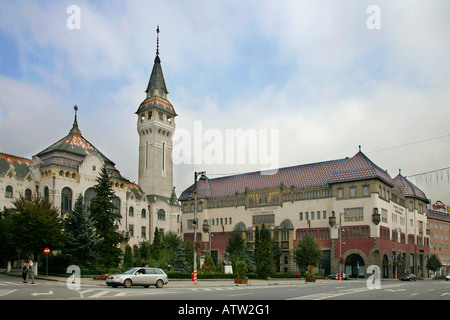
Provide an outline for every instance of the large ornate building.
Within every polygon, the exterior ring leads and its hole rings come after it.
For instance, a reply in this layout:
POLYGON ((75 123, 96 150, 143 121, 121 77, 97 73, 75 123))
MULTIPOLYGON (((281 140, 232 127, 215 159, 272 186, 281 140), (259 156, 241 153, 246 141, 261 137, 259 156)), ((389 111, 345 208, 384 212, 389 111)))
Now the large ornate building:
POLYGON ((409 271, 425 277, 426 258, 429 253, 429 238, 426 231, 427 223, 426 206, 429 201, 423 192, 400 174, 392 178, 360 151, 354 157, 278 169, 272 174, 255 172, 212 179, 202 179, 196 182, 197 206, 195 211, 194 185, 185 190, 179 198, 182 204, 182 230, 185 240, 193 241, 194 215, 198 221, 197 238, 203 245, 203 251, 210 251, 213 257, 222 257, 232 231, 240 231, 249 251, 253 250, 254 230, 264 225, 270 229, 274 240, 278 242, 281 252, 280 271, 296 271, 293 253, 295 247, 305 234, 312 235, 322 248, 323 256, 320 267, 325 274, 342 271, 354 277, 364 277, 368 266, 378 264, 382 277, 391 278, 409 271))
POLYGON ((179 233, 180 206, 174 191, 173 182, 172 147, 172 138, 175 128, 175 112, 167 97, 167 91, 162 71, 161 62, 158 49, 146 93, 146 97, 137 110, 137 129, 139 136, 139 163, 137 184, 124 178, 116 168, 114 163, 84 137, 78 125, 77 112, 79 108, 75 107, 75 115, 72 127, 67 135, 35 155, 31 159, 0 153, 0 209, 12 207, 12 201, 21 195, 28 197, 40 196, 50 201, 59 209, 62 216, 73 209, 76 197, 81 193, 87 208, 95 192, 93 188, 101 167, 105 164, 110 172, 115 194, 114 204, 122 217, 117 223, 117 227, 124 239, 122 247, 128 244, 133 248, 143 241, 152 241, 155 228, 162 232, 173 231, 179 233))

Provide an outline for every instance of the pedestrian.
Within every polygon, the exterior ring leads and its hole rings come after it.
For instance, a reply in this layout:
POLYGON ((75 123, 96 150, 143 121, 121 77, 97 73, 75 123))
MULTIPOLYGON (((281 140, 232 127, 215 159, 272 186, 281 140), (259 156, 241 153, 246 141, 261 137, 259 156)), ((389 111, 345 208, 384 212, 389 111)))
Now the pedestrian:
POLYGON ((22 274, 23 282, 27 281, 26 280, 28 268, 26 260, 24 260, 22 266, 22 274))
POLYGON ((28 257, 28 261, 27 266, 28 268, 26 280, 23 282, 27 283, 27 282, 30 277, 33 285, 34 283, 34 277, 33 266, 33 262, 30 257, 29 259, 28 257))

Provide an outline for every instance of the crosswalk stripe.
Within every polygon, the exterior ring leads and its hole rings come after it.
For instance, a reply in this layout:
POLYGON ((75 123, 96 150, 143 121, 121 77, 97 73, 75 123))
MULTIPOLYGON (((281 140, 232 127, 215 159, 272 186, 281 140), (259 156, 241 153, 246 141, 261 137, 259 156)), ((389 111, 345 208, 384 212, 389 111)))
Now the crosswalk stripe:
POLYGON ((112 291, 101 291, 97 293, 90 296, 88 297, 90 298, 94 298, 102 296, 112 291))

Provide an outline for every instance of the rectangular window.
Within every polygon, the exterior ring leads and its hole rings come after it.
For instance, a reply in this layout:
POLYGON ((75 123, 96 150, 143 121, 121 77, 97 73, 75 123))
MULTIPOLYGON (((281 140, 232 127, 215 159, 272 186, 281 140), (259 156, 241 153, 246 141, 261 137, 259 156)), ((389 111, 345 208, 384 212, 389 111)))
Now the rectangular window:
POLYGON ((357 208, 350 208, 344 209, 344 221, 363 221, 363 208, 361 207, 357 208))
POLYGON ((148 142, 146 142, 145 149, 145 168, 147 171, 148 167, 148 154, 149 150, 148 146, 148 142))
POLYGON ((163 142, 162 147, 162 169, 164 172, 165 168, 165 142, 163 142))
POLYGON ((388 213, 386 209, 382 209, 382 215, 381 219, 382 217, 382 222, 387 222, 388 214, 388 213))
POLYGON ((341 188, 337 190, 337 197, 338 199, 342 199, 344 196, 344 190, 341 188))
POLYGON ((363 196, 370 196, 370 191, 369 186, 363 186, 362 190, 363 194, 363 196))

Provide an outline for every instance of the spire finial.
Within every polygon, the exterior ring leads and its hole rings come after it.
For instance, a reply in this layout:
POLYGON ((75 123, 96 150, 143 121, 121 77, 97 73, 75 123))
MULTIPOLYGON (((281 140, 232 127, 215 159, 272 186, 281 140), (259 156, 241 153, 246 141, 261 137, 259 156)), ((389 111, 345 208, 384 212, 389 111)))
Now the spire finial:
POLYGON ((77 119, 77 114, 78 108, 76 104, 74 107, 74 109, 75 113, 73 126, 70 132, 70 134, 81 134, 81 131, 78 126, 77 119))
POLYGON ((159 29, 159 25, 157 25, 157 31, 156 29, 157 35, 157 44, 156 55, 159 56, 159 34, 160 30, 159 29))

